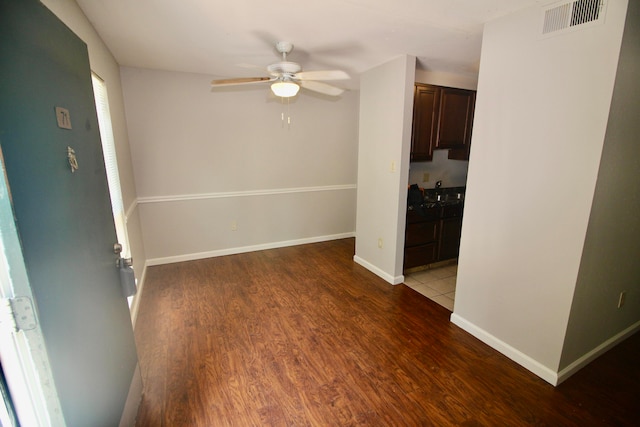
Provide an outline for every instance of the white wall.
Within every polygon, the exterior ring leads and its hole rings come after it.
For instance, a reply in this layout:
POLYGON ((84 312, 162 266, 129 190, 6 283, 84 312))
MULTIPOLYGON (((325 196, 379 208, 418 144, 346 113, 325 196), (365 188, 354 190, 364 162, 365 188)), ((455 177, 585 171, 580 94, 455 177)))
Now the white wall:
POLYGON ((555 384, 579 267, 603 144, 625 17, 626 0, 610 0, 604 24, 545 39, 540 36, 542 13, 537 6, 485 24, 465 207, 453 321, 550 382, 555 384))
POLYGON ((640 132, 640 87, 637 82, 640 71, 640 2, 629 2, 628 10, 609 119, 592 208, 567 331, 560 367, 567 375, 585 364, 620 339, 640 329, 640 264, 638 260, 640 253, 640 161, 638 139, 640 132), (619 294, 626 290, 626 303, 618 309, 619 294))
POLYGON ((472 90, 477 90, 478 78, 476 75, 475 77, 431 70, 424 70, 418 69, 415 73, 415 81, 421 83, 449 87, 472 90))
POLYGON ((210 90, 211 76, 130 68, 123 68, 121 72, 145 244, 150 263, 162 263, 349 236, 353 236, 355 228, 355 193, 357 157, 358 92, 348 92, 336 99, 304 93, 297 96, 288 106, 271 95, 268 84, 210 90), (282 124, 282 112, 291 116, 291 127, 282 124))
POLYGON ((362 74, 360 81, 360 117, 359 130, 357 211, 356 230, 356 252, 354 260, 394 285, 404 280, 402 270, 409 158, 413 101, 413 89, 416 57, 401 56, 362 74))
MULTIPOLYGON (((134 269, 140 288, 143 284, 143 276, 147 258, 143 242, 139 215, 136 202, 137 197, 129 146, 128 132, 126 123, 119 67, 113 56, 74 0, 40 0, 48 8, 78 36, 87 44, 91 69, 104 80, 107 88, 117 160, 122 192, 123 201, 127 216, 127 230, 130 241, 131 253, 134 263, 134 269)), ((134 301, 133 316, 138 302, 134 301)))

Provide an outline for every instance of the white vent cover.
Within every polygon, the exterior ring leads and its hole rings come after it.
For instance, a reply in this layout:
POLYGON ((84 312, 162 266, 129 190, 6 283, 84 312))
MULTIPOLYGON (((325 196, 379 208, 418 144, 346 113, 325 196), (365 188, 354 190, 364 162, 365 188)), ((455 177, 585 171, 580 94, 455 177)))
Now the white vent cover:
POLYGON ((603 21, 606 3, 606 0, 575 0, 550 7, 544 10, 544 18, 542 34, 548 35, 559 31, 577 29, 576 27, 591 23, 597 23, 603 21))

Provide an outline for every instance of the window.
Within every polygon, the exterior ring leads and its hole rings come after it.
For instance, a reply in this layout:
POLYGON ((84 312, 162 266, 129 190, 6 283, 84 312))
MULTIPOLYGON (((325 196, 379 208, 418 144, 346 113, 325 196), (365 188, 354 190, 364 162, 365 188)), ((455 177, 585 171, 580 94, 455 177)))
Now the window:
POLYGON ((122 244, 123 250, 120 256, 127 258, 131 257, 126 225, 126 217, 124 209, 116 156, 115 146, 107 93, 107 89, 104 81, 92 72, 92 79, 101 140, 110 195, 115 226, 118 242, 122 244))

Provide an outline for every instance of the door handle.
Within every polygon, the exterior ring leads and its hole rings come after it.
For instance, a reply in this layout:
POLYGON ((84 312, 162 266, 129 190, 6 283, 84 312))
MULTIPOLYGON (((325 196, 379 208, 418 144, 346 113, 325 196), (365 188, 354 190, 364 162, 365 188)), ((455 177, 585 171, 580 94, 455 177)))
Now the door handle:
MULTIPOLYGON (((132 267, 133 263, 133 262, 132 258, 126 258, 118 257, 116 261, 116 266, 119 267, 125 266, 126 267, 132 267)), ((123 248, 122 244, 118 243, 114 243, 113 249, 115 254, 118 255, 122 253, 123 249, 123 248)))
POLYGON ((127 268, 132 267, 133 263, 133 262, 132 258, 125 258, 119 257, 116 261, 116 265, 118 268, 123 267, 127 268))
POLYGON ((123 294, 126 298, 127 297, 135 295, 137 290, 135 278, 134 271, 132 267, 132 258, 118 258, 117 265, 119 272, 119 276, 123 294))
POLYGON ((120 256, 123 250, 121 243, 115 243, 113 247, 114 253, 119 256, 116 261, 116 267, 119 271, 119 276, 123 294, 125 297, 134 296, 137 290, 136 285, 134 272, 132 267, 133 263, 132 258, 124 258, 120 256))

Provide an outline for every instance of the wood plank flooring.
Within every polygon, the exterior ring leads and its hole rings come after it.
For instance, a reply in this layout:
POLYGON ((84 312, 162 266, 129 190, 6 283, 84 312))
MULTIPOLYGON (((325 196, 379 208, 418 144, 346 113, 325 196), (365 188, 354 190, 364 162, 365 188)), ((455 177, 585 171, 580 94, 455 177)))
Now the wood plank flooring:
POLYGON ((556 388, 548 384, 449 322, 450 312, 404 285, 392 286, 353 262, 354 239, 334 241, 153 267, 149 267, 135 331, 144 386, 136 426, 461 426, 559 426, 640 425, 640 412, 637 404, 640 393, 640 333, 630 338, 556 388))

